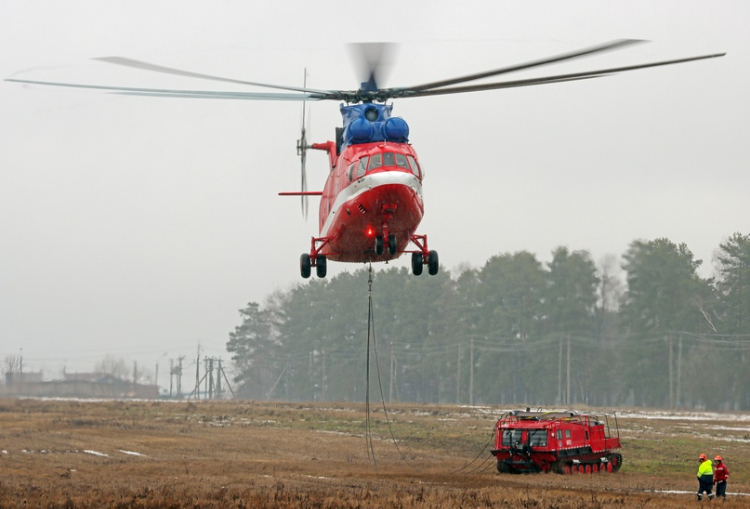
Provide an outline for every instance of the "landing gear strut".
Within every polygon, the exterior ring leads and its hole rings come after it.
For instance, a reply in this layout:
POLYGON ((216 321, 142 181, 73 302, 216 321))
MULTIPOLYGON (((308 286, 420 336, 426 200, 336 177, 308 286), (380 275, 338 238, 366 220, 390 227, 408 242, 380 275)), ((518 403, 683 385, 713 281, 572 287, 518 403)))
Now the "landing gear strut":
POLYGON ((320 278, 325 278, 327 273, 327 258, 324 254, 320 254, 321 249, 331 240, 327 237, 319 238, 312 238, 311 253, 303 253, 300 257, 300 271, 301 277, 306 279, 310 277, 313 265, 316 269, 316 275, 320 278))
POLYGON ((439 271, 439 259, 437 251, 429 250, 427 244, 427 239, 426 235, 411 235, 411 241, 420 249, 417 251, 412 251, 412 273, 417 276, 422 275, 424 263, 428 265, 428 273, 431 275, 436 275, 439 271))

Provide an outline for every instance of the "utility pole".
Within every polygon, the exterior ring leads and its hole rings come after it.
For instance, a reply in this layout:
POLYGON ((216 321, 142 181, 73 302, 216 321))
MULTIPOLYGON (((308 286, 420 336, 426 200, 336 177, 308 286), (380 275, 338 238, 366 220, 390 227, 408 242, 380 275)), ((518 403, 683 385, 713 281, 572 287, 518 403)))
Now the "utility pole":
POLYGON ((217 398, 215 399, 222 399, 221 376, 222 369, 221 364, 221 358, 217 359, 217 364, 218 364, 216 372, 216 392, 217 398))
POLYGON ((200 399, 200 376, 199 372, 200 362, 200 345, 198 345, 198 354, 196 362, 196 376, 195 387, 196 399, 200 399))
POLYGON ((567 376, 566 399, 566 405, 571 405, 571 380, 570 376, 571 354, 571 350, 570 333, 567 336, 567 376))
POLYGON ((233 390, 229 381, 227 378, 225 371, 221 368, 221 364, 220 366, 221 370, 221 374, 223 375, 225 382, 233 398, 235 397, 233 390))
POLYGON ((678 342, 677 372, 676 395, 676 406, 679 407, 681 406, 681 375, 682 365, 683 343, 683 339, 681 334, 680 334, 678 342))
POLYGON ((182 398, 181 381, 183 365, 184 356, 180 356, 179 358, 178 356, 178 362, 179 362, 176 375, 177 377, 177 383, 176 392, 178 397, 182 398))
POLYGON ((563 404, 562 378, 562 368, 563 346, 563 341, 562 336, 559 341, 559 346, 558 369, 558 392, 557 394, 558 398, 557 400, 559 404, 563 404))
POLYGON ((204 359, 205 367, 204 365, 205 392, 206 396, 207 394, 207 399, 211 399, 212 395, 212 378, 211 380, 212 372, 212 358, 205 357, 204 359))
POLYGON ((320 396, 321 401, 325 401, 326 389, 326 361, 325 350, 321 348, 321 359, 322 363, 321 370, 322 371, 321 376, 321 398, 320 396))
POLYGON ((459 342, 458 346, 457 367, 457 372, 456 376, 457 380, 457 384, 456 403, 460 404, 461 380, 461 375, 460 371, 461 363, 461 345, 459 342))
POLYGON ((175 372, 174 367, 174 360, 170 358, 170 376, 169 389, 169 393, 170 399, 173 395, 173 380, 175 372))
POLYGON ((665 338, 669 351, 668 354, 668 361, 669 365, 668 369, 669 383, 669 408, 674 410, 675 406, 674 387, 673 364, 673 350, 672 339, 667 335, 665 338))
POLYGON ((394 379, 394 364, 395 362, 393 346, 393 342, 391 340, 390 345, 390 358, 389 381, 389 403, 392 403, 393 399, 394 379))
POLYGON ((474 339, 473 336, 470 340, 470 369, 469 392, 469 402, 470 406, 474 406, 474 389, 473 391, 474 385, 474 339))

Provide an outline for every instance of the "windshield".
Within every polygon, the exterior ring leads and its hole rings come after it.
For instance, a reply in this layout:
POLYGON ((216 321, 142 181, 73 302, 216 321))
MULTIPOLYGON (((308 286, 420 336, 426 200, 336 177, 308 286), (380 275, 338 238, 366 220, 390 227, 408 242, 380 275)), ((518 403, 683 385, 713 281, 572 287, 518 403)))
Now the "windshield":
POLYGON ((508 447, 520 443, 522 439, 523 430, 519 429, 507 429, 503 431, 502 441, 502 445, 508 447))
POLYGON ((547 446, 547 431, 542 429, 543 430, 529 430, 529 446, 547 446))

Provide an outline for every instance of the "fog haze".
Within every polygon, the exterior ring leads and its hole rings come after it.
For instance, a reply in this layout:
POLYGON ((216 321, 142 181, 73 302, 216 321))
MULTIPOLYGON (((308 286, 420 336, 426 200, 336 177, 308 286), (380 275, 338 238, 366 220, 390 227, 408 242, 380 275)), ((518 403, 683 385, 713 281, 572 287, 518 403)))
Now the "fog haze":
MULTIPOLYGON (((409 122, 412 142, 425 169, 425 218, 420 227, 448 271, 463 265, 479 267, 492 255, 528 249, 545 262, 557 245, 590 252, 595 260, 622 254, 633 240, 663 237, 686 244, 704 264, 700 275, 712 275, 712 253, 732 232, 748 232, 750 136, 750 4, 741 1, 529 2, 329 2, 68 1, 4 0, 0 5, 0 77, 139 87, 257 91, 251 88, 121 68, 91 58, 117 55, 203 73, 269 83, 301 86, 305 67, 312 89, 356 89, 360 83, 345 44, 353 42, 399 42, 398 57, 385 86, 405 86, 492 69, 622 38, 644 39, 652 42, 512 76, 518 78, 582 71, 727 51, 722 58, 569 83, 450 96, 394 101, 393 113, 409 122)), ((158 362, 163 386, 170 359, 202 353, 227 358, 227 335, 240 321, 238 309, 301 282, 297 262, 317 231, 317 200, 311 200, 309 220, 301 219, 299 199, 276 195, 299 188, 299 163, 295 149, 301 122, 300 103, 164 99, 0 82, 0 354, 24 356, 24 367, 51 376, 62 371, 88 371, 108 353, 153 371, 158 362)), ((308 140, 327 141, 341 122, 336 102, 317 102, 310 105, 308 140)), ((321 190, 328 169, 325 154, 308 154, 308 187, 321 190)), ((329 277, 361 266, 330 263, 329 277)))

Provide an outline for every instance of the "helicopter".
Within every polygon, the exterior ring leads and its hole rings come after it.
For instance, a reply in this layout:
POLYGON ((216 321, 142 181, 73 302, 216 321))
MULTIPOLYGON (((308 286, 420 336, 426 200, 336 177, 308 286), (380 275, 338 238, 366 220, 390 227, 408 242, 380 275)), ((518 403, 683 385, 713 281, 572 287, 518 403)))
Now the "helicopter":
POLYGON ((473 92, 567 82, 603 77, 627 71, 721 57, 727 53, 710 54, 634 65, 508 81, 468 84, 475 81, 588 56, 645 42, 637 39, 619 39, 565 53, 478 73, 411 86, 381 88, 382 58, 391 45, 381 43, 357 44, 363 60, 366 80, 355 90, 332 90, 308 88, 305 80, 302 87, 279 85, 234 79, 182 70, 122 57, 103 57, 96 60, 148 71, 214 81, 272 89, 277 92, 242 92, 140 88, 78 84, 8 78, 4 81, 30 84, 92 89, 121 94, 139 96, 217 99, 291 101, 303 101, 302 133, 296 148, 301 160, 301 191, 278 193, 283 196, 300 196, 303 216, 307 216, 309 196, 319 197, 319 233, 311 239, 310 249, 300 256, 300 276, 310 278, 314 267, 318 278, 326 277, 328 261, 359 263, 386 262, 411 253, 411 272, 417 276, 422 274, 425 264, 430 275, 436 275, 439 270, 438 252, 429 248, 427 235, 416 233, 424 214, 423 186, 424 170, 413 147, 409 142, 409 126, 403 118, 392 115, 393 105, 389 100, 473 92), (338 101, 343 125, 336 128, 334 141, 307 144, 304 114, 306 101, 338 101), (306 161, 308 150, 326 151, 328 157, 329 173, 322 191, 307 191, 306 161))

